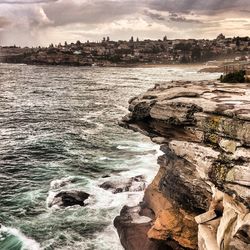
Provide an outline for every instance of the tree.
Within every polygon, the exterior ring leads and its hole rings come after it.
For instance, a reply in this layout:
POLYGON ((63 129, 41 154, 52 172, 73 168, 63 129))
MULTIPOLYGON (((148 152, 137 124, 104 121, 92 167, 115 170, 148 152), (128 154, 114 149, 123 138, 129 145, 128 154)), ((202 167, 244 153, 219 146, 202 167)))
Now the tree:
POLYGON ((198 46, 194 47, 192 50, 192 52, 191 56, 193 61, 199 61, 201 58, 201 48, 198 46))
POLYGON ((119 55, 115 54, 116 55, 112 55, 110 58, 110 61, 113 63, 119 63, 121 61, 121 57, 119 55))
POLYGON ((187 58, 185 55, 181 57, 179 62, 184 64, 189 62, 188 58, 187 58))
POLYGON ((185 51, 185 52, 190 50, 192 46, 190 43, 181 43, 177 44, 173 47, 177 50, 185 51))
POLYGON ((240 37, 236 37, 236 46, 239 47, 240 45, 240 37))

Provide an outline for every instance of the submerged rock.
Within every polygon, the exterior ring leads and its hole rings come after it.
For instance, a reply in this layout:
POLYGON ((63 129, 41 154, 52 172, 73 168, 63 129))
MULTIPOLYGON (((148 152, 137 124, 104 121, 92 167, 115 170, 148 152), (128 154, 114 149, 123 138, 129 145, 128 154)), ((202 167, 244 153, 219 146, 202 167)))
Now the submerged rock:
POLYGON ((131 245, 129 241, 140 242, 140 236, 146 244, 150 238, 154 243, 151 249, 160 249, 158 244, 165 244, 176 243, 174 249, 182 248, 187 249, 216 250, 233 250, 250 249, 249 231, 250 217, 250 103, 250 89, 248 84, 230 84, 213 81, 183 82, 178 81, 165 84, 159 84, 145 93, 130 100, 129 113, 120 123, 121 126, 141 133, 151 138, 153 142, 160 144, 164 155, 160 156, 158 160, 160 167, 159 171, 153 182, 145 190, 144 205, 156 215, 151 222, 146 225, 141 223, 143 230, 133 239, 133 231, 141 226, 134 223, 129 209, 125 209, 115 221, 122 242, 126 250, 139 249, 148 249, 147 245, 131 245))
POLYGON ((76 181, 75 180, 73 177, 69 177, 65 178, 56 180, 53 180, 50 184, 50 189, 58 189, 68 185, 76 181))
POLYGON ((56 194, 52 200, 48 205, 50 207, 57 206, 63 208, 76 205, 84 206, 87 205, 83 202, 91 196, 87 193, 82 191, 74 190, 70 190, 68 191, 62 191, 56 194))
POLYGON ((127 179, 129 180, 113 180, 107 181, 100 185, 100 187, 106 190, 110 190, 114 193, 129 192, 135 192, 142 191, 144 190, 146 186, 145 181, 145 177, 141 175, 140 175, 127 179))

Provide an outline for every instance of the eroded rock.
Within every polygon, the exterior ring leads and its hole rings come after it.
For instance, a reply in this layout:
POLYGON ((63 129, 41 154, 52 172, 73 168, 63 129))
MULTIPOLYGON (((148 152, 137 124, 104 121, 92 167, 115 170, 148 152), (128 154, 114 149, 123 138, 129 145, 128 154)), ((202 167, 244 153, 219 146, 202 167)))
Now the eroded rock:
POLYGON ((144 190, 146 186, 145 181, 145 177, 141 175, 127 179, 129 180, 125 181, 127 180, 113 180, 107 181, 100 185, 100 187, 106 190, 110 190, 114 193, 129 192, 137 192, 142 191, 144 190))
POLYGON ((76 205, 85 206, 85 205, 84 201, 88 199, 90 195, 87 193, 82 191, 76 190, 69 190, 67 191, 61 191, 55 195, 51 202, 47 205, 50 207, 57 206, 63 208, 76 205))
POLYGON ((141 205, 135 206, 137 207, 132 207, 124 206, 121 211, 119 216, 115 217, 114 224, 117 230, 122 244, 125 250, 165 250, 163 249, 172 250, 186 250, 183 248, 175 241, 170 239, 168 242, 161 240, 150 239, 147 235, 148 230, 152 227, 152 218, 149 217, 154 217, 154 214, 149 209, 141 207, 141 205))
POLYGON ((171 83, 159 84, 138 97, 131 99, 129 108, 130 114, 121 122, 122 126, 139 132, 151 138, 153 142, 164 145, 160 148, 164 154, 157 159, 160 166, 159 171, 153 182, 145 190, 144 202, 148 208, 154 212, 155 217, 145 233, 149 239, 166 243, 175 242, 180 248, 210 250, 250 249, 249 243, 250 173, 250 89, 248 84, 230 84, 213 81, 184 82, 176 81, 171 83))
POLYGON ((149 229, 150 229, 151 225, 151 219, 148 217, 142 217, 142 219, 140 219, 139 210, 140 212, 140 207, 132 207, 132 208, 125 206, 121 211, 120 216, 116 217, 114 221, 114 226, 116 227, 122 244, 125 249, 134 250, 142 249, 149 250, 151 249, 154 250, 158 249, 156 243, 152 241, 150 241, 146 234, 149 229))

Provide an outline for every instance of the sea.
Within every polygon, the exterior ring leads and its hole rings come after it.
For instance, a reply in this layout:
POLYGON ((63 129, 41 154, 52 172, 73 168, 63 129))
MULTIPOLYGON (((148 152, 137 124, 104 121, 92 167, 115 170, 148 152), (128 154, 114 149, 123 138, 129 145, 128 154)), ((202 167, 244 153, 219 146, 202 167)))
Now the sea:
POLYGON ((130 191, 115 193, 110 190, 105 190, 99 186, 106 181, 122 182, 139 175, 143 175, 148 186, 158 171, 156 160, 160 153, 159 147, 142 135, 120 127, 117 122, 128 112, 128 100, 154 86, 154 84, 168 82, 172 80, 192 80, 217 79, 220 75, 208 73, 197 73, 201 66, 181 66, 122 68, 113 67, 107 68, 89 67, 41 66, 31 66, 19 64, 0 64, 0 250, 122 250, 118 235, 113 225, 113 221, 124 205, 137 205, 143 199, 143 191, 130 191), (77 206, 62 208, 48 205, 57 193, 66 190, 79 190, 89 193, 90 197, 86 201, 86 206, 77 206))

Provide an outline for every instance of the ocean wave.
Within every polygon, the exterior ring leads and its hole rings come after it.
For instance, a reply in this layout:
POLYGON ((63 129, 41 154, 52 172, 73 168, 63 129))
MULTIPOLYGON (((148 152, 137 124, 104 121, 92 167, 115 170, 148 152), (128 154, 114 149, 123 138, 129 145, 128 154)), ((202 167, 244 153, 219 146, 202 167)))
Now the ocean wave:
POLYGON ((17 229, 3 226, 0 225, 0 249, 3 250, 41 250, 39 243, 38 243, 34 240, 27 237, 17 229))

